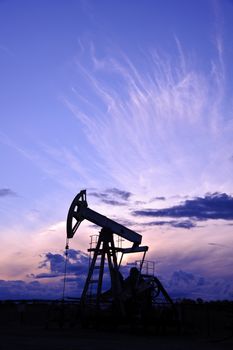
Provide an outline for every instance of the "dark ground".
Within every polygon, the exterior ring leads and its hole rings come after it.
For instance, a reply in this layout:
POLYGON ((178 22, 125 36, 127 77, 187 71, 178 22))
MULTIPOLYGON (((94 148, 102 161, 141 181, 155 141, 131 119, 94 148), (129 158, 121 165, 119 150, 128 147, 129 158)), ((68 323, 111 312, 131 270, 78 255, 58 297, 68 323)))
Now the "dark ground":
POLYGON ((28 350, 44 350, 48 349, 55 350, 106 350, 137 350, 152 349, 163 350, 167 349, 172 350, 192 350, 196 349, 201 350, 228 350, 233 349, 233 339, 224 340, 205 338, 188 335, 184 336, 166 335, 161 336, 149 335, 132 334, 121 331, 113 332, 98 331, 90 329, 86 330, 80 328, 61 330, 56 329, 46 330, 39 327, 32 327, 26 326, 17 328, 13 330, 5 327, 0 330, 0 350, 19 350, 23 349, 28 350))
POLYGON ((233 350, 233 302, 198 303, 188 302, 177 305, 181 322, 178 328, 177 323, 171 322, 171 314, 160 310, 146 328, 138 325, 134 326, 125 325, 119 326, 116 331, 109 321, 101 324, 99 317, 94 327, 87 329, 81 327, 79 313, 76 305, 71 304, 63 306, 52 303, 38 302, 22 302, 18 303, 2 302, 0 306, 0 350, 90 350, 145 350, 150 349, 163 350, 167 349, 172 350, 233 350), (62 314, 63 324, 60 322, 62 314), (95 329, 98 325, 99 330, 95 329))

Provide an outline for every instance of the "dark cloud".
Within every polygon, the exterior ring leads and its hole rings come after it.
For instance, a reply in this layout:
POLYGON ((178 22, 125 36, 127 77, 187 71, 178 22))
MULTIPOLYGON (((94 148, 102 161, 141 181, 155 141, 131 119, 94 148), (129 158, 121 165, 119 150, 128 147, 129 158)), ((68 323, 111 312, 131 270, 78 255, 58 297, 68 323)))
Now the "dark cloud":
POLYGON ((172 221, 171 225, 172 227, 181 228, 190 229, 196 227, 196 224, 189 220, 184 220, 182 221, 172 221))
POLYGON ((135 201, 134 204, 137 205, 143 205, 147 203, 148 202, 142 201, 135 201))
POLYGON ((226 247, 228 246, 218 243, 214 243, 211 242, 207 244, 209 245, 219 247, 226 247))
POLYGON ((127 219, 124 219, 116 217, 117 218, 114 218, 115 221, 125 226, 125 227, 132 228, 134 225, 135 227, 135 222, 132 221, 127 219))
POLYGON ((190 298, 194 299, 201 298, 205 300, 209 300, 226 299, 232 300, 233 296, 233 282, 226 279, 214 278, 210 278, 182 270, 178 270, 173 272, 170 277, 164 279, 164 284, 170 294, 174 298, 190 298))
MULTIPOLYGON (((0 299, 58 299, 62 298, 64 278, 63 280, 64 266, 61 269, 61 260, 64 264, 64 255, 48 253, 40 266, 47 266, 48 271, 35 275, 31 274, 29 277, 34 280, 28 282, 21 280, 16 280, 10 281, 0 280, 0 299)), ((201 298, 205 300, 228 299, 233 300, 233 283, 229 277, 220 278, 208 277, 197 274, 186 270, 178 269, 169 273, 165 271, 159 278, 172 298, 190 298, 194 299, 201 298)), ((65 296, 74 297, 80 297, 87 274, 89 264, 87 255, 77 250, 71 249, 68 264, 68 274, 66 280, 65 296)), ((129 274, 129 270, 135 264, 129 264, 122 266, 121 271, 125 279, 129 274)), ((104 277, 104 290, 109 287, 109 276, 105 272, 104 277)))
POLYGON ((104 203, 110 205, 117 206, 121 206, 126 205, 126 203, 129 199, 131 197, 132 193, 115 188, 106 189, 106 190, 102 192, 90 192, 89 195, 92 196, 93 196, 99 199, 104 203))
MULTIPOLYGON (((64 280, 65 264, 65 254, 55 254, 48 252, 40 263, 38 268, 44 270, 43 272, 36 274, 31 274, 27 275, 28 278, 33 279, 37 282, 38 288, 38 297, 35 293, 35 295, 31 292, 30 285, 23 281, 21 281, 24 286, 23 292, 18 295, 18 299, 24 298, 24 292, 28 287, 28 298, 36 297, 41 298, 61 298, 62 294, 64 280), (44 292, 43 289, 45 285, 43 280, 46 280, 46 288, 52 290, 48 293, 44 292)), ((88 270, 89 262, 89 256, 81 251, 79 250, 69 249, 68 254, 67 264, 66 271, 67 272, 66 279, 66 295, 74 297, 80 296, 82 290, 85 282, 88 270)), ((5 294, 8 294, 10 298, 15 298, 16 292, 9 293, 8 289, 5 294)), ((1 292, 1 285, 0 287, 0 294, 1 292)))
POLYGON ((233 220, 233 197, 224 193, 214 193, 212 194, 208 194, 204 197, 199 197, 192 199, 187 200, 179 205, 167 208, 161 209, 149 209, 134 211, 133 214, 137 216, 158 217, 170 217, 177 218, 186 217, 199 220, 218 219, 229 220, 233 220))
POLYGON ((14 196, 14 197, 18 195, 15 193, 15 192, 8 188, 4 188, 0 189, 0 197, 5 197, 14 196))
POLYGON ((90 196, 92 196, 100 199, 104 199, 108 198, 108 194, 104 192, 91 192, 87 194, 90 196))
MULTIPOLYGON (((177 270, 166 276, 159 276, 159 278, 172 298, 189 298, 194 299, 201 298, 205 300, 233 300, 233 282, 228 278, 212 278, 193 273, 189 271, 177 270)), ((62 297, 63 287, 63 279, 51 279, 44 284, 43 277, 39 280, 28 282, 21 280, 14 280, 8 281, 4 280, 0 280, 0 300, 9 299, 59 299, 62 297)), ((66 280, 67 284, 66 285, 65 295, 71 297, 77 297, 81 295, 84 283, 84 279, 80 278, 77 276, 68 276, 66 280)), ((129 275, 129 270, 133 265, 129 264, 128 266, 124 266, 122 272, 125 277, 129 275)), ((105 279, 108 276, 104 276, 105 279)))
MULTIPOLYGON (((76 296, 80 296, 80 290, 81 292, 83 287, 87 276, 89 265, 89 256, 81 251, 72 249, 69 249, 68 253, 68 257, 66 269, 66 282, 68 291, 73 288, 74 283, 77 288, 76 292, 76 296)), ((42 280, 44 279, 57 280, 57 277, 60 277, 60 280, 63 284, 64 280, 65 258, 62 254, 57 254, 47 253, 44 260, 39 266, 46 267, 48 272, 44 272, 36 275, 30 275, 31 278, 42 280)), ((110 287, 110 277, 108 273, 104 273, 103 284, 103 290, 110 287)))
POLYGON ((165 226, 163 225, 171 226, 177 228, 181 228, 190 229, 196 227, 196 224, 189 220, 177 221, 179 220, 173 220, 169 221, 155 221, 149 222, 142 224, 145 226, 165 226))
POLYGON ((27 275, 27 277, 32 278, 39 279, 48 278, 52 278, 59 277, 62 275, 59 273, 41 273, 39 274, 35 274, 37 275, 33 274, 27 275))
POLYGON ((21 280, 12 280, 10 281, 0 280, 0 300, 9 299, 56 299, 61 297, 62 284, 60 283, 45 285, 37 281, 26 282, 21 280))
POLYGON ((121 199, 127 201, 131 197, 132 193, 127 191, 120 190, 116 188, 111 188, 113 189, 108 189, 107 192, 114 195, 115 196, 116 196, 121 199))
POLYGON ((194 274, 192 273, 180 270, 178 271, 173 272, 171 279, 172 283, 176 285, 180 283, 181 282, 187 285, 188 284, 192 283, 195 279, 194 274))
POLYGON ((49 252, 49 253, 46 254, 46 259, 42 262, 40 266, 41 268, 47 266, 47 263, 49 263, 50 267, 50 271, 56 273, 60 273, 64 272, 64 269, 65 257, 59 254, 53 254, 49 252))
MULTIPOLYGON (((64 276, 65 264, 65 255, 57 254, 49 253, 45 254, 45 258, 38 266, 40 269, 45 268, 49 271, 34 275, 29 275, 32 277, 37 279, 46 278, 52 278, 62 276, 64 276)), ((89 261, 89 256, 79 250, 69 249, 68 251, 67 264, 66 268, 67 274, 71 274, 80 275, 86 274, 89 261)))
POLYGON ((157 200, 161 201, 164 201, 166 198, 162 196, 157 196, 159 197, 153 197, 150 201, 150 202, 155 201, 159 201, 157 200))

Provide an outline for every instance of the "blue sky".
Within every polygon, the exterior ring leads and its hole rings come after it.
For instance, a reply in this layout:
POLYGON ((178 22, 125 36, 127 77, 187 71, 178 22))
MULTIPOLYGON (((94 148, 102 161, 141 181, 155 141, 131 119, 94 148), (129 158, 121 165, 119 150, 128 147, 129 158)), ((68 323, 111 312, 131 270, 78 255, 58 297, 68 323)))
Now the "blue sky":
MULTIPOLYGON (((0 283, 0 297, 18 297, 20 284, 22 291, 21 296, 57 296, 61 280, 62 253, 65 242, 65 223, 69 205, 74 197, 81 189, 86 188, 90 207, 129 226, 143 235, 143 243, 150 246, 148 257, 157 262, 157 272, 174 295, 209 298, 233 298, 232 270, 233 180, 233 107, 232 90, 233 72, 232 68, 233 50, 232 36, 233 24, 233 2, 229 0, 219 1, 204 0, 190 1, 179 0, 153 1, 63 1, 23 1, 3 0, 0 4, 0 119, 0 155, 1 159, 0 188, 0 242, 4 249, 1 258, 0 283), (121 193, 129 193, 125 198, 121 193)), ((88 246, 89 235, 97 231, 84 222, 71 243, 73 249, 80 253, 74 254, 70 273, 74 283, 72 293, 80 290, 85 273, 79 274, 83 254, 88 246)))

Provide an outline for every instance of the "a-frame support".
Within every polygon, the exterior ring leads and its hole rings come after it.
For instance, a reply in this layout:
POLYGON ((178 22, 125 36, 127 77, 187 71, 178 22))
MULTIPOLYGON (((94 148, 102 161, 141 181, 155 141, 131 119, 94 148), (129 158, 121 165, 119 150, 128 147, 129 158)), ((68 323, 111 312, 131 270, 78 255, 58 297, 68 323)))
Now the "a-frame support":
POLYGON ((117 250, 115 246, 113 236, 113 232, 104 228, 102 228, 95 248, 91 248, 88 250, 94 252, 90 267, 81 298, 81 304, 84 305, 88 302, 88 293, 90 289, 91 285, 96 284, 96 293, 93 297, 92 303, 93 301, 98 309, 100 305, 102 289, 105 261, 107 258, 108 265, 111 281, 111 288, 113 299, 118 304, 123 313, 123 308, 121 300, 122 290, 121 277, 120 279, 119 267, 116 254, 117 250), (93 279, 94 272, 98 267, 97 279, 93 279), (100 263, 97 267, 97 257, 100 257, 100 263))

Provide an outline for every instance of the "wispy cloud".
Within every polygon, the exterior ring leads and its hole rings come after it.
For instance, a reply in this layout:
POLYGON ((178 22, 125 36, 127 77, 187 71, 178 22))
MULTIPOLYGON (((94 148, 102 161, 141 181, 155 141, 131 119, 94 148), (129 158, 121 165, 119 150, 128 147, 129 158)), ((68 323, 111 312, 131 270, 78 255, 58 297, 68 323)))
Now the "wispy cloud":
MULTIPOLYGON (((149 64, 140 69, 124 54, 118 52, 114 58, 110 56, 99 59, 96 55, 94 49, 90 51, 90 60, 83 63, 81 55, 76 61, 80 82, 87 85, 90 89, 88 102, 84 92, 80 89, 75 88, 73 96, 68 97, 63 101, 84 129, 86 136, 105 168, 104 172, 111 174, 114 183, 120 188, 127 188, 131 192, 149 195, 151 189, 157 189, 157 198, 168 194, 185 193, 199 194, 218 189, 228 191, 232 182, 230 178, 224 174, 229 174, 232 166, 229 161, 232 144, 231 135, 233 128, 227 116, 223 118, 222 111, 226 106, 227 100, 224 94, 224 84, 225 74, 218 54, 209 62, 209 72, 202 71, 194 61, 185 54, 177 39, 177 47, 178 55, 173 57, 153 51, 143 58, 149 64), (222 170, 218 165, 221 160, 222 170)), ((221 46, 219 38, 218 52, 221 46)))
POLYGON ((78 131, 86 138, 84 143, 75 138, 73 147, 35 142, 34 150, 15 144, 12 139, 1 136, 1 141, 12 147, 64 187, 74 190, 76 181, 82 187, 94 187, 103 188, 103 183, 110 187, 122 188, 136 195, 135 200, 142 200, 143 196, 150 197, 152 190, 158 199, 176 194, 202 195, 207 192, 221 191, 229 192, 233 181, 230 175, 233 167, 231 160, 233 143, 232 138, 233 125, 227 111, 228 97, 225 92, 226 74, 222 67, 224 52, 219 49, 223 46, 220 35, 216 51, 216 55, 209 60, 209 71, 203 69, 190 57, 186 53, 178 39, 176 39, 177 53, 170 55, 153 50, 140 58, 144 64, 140 67, 122 52, 115 52, 114 58, 110 55, 98 58, 92 45, 87 59, 87 50, 83 50, 76 59, 78 85, 71 88, 71 93, 63 97, 63 102, 76 118, 78 131), (219 55, 221 51, 221 61, 219 55))
MULTIPOLYGON (((13 149, 21 156, 26 159, 39 169, 41 173, 45 174, 47 178, 52 178, 58 184, 67 189, 77 190, 75 184, 78 180, 80 187, 86 187, 86 185, 93 186, 97 185, 91 173, 88 164, 88 161, 90 165, 90 159, 85 155, 86 160, 84 166, 83 159, 79 160, 79 153, 74 146, 72 150, 65 147, 57 147, 52 145, 44 144, 39 140, 35 138, 33 142, 30 142, 30 148, 26 145, 20 144, 9 136, 4 133, 0 132, 0 142, 5 145, 13 149)), ((92 159, 92 165, 95 163, 92 159)))

